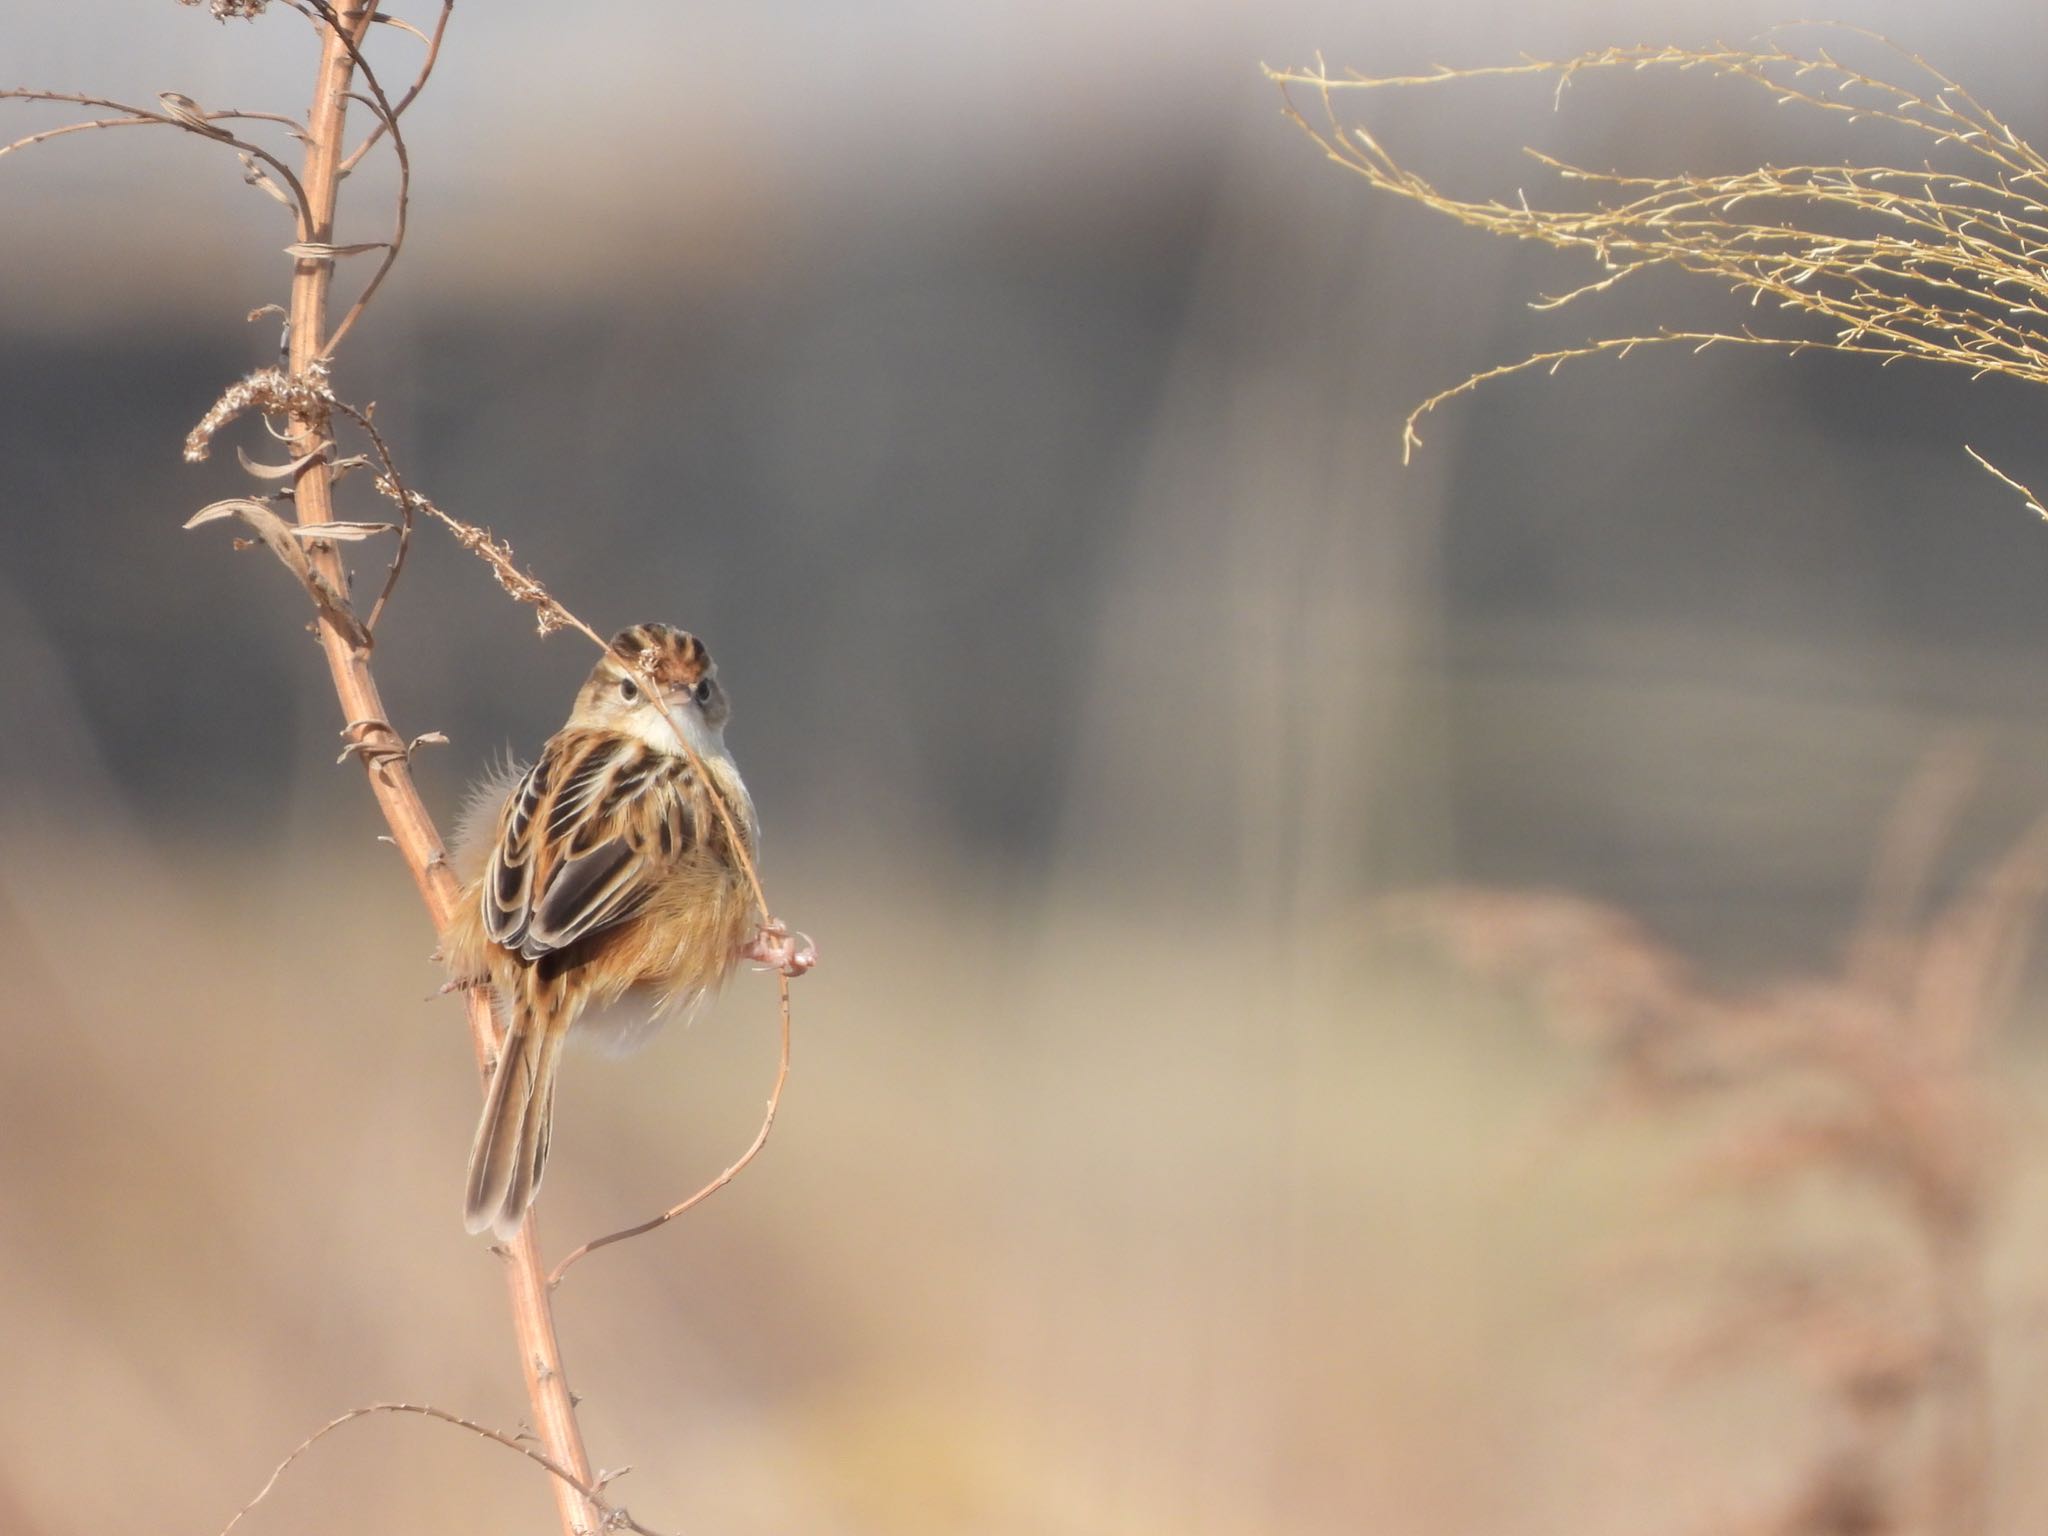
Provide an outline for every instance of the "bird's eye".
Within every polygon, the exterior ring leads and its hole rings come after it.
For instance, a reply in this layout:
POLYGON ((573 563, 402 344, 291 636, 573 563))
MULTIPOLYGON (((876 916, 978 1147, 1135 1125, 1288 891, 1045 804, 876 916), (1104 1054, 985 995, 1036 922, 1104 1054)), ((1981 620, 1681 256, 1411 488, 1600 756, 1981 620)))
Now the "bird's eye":
POLYGON ((638 699, 640 690, 631 678, 621 679, 619 686, 619 696, 624 702, 631 703, 638 699))
POLYGON ((694 692, 695 701, 701 706, 707 706, 711 701, 713 694, 713 683, 709 677, 704 677, 696 686, 694 692))

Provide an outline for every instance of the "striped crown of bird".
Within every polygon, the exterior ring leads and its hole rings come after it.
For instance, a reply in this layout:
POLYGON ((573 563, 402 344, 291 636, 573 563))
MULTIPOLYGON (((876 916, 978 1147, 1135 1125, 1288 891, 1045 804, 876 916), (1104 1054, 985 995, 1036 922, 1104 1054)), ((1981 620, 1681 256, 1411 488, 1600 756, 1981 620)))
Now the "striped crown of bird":
POLYGON ((693 635, 665 624, 641 624, 619 632, 578 692, 571 715, 530 767, 513 766, 478 787, 467 815, 457 863, 470 871, 463 899, 442 945, 453 984, 491 986, 503 1034, 470 1155, 465 1203, 466 1227, 511 1238, 535 1197, 547 1160, 556 1071, 564 1042, 582 1015, 626 1000, 647 1005, 656 1020, 686 1011, 719 987, 741 959, 755 959, 796 976, 816 962, 812 945, 773 922, 760 923, 746 867, 759 841, 755 808, 723 738, 730 707, 707 647, 693 635))

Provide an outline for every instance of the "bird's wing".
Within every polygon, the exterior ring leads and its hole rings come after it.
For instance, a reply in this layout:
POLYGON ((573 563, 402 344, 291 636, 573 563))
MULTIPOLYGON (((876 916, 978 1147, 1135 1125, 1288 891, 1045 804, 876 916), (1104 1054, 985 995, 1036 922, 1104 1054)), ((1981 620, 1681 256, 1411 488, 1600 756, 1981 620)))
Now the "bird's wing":
POLYGON ((484 876, 481 897, 484 928, 491 941, 508 948, 519 948, 529 924, 542 808, 560 765, 557 754, 550 749, 529 769, 505 802, 498 832, 484 876))
POLYGON ((637 741, 605 733, 558 734, 509 800, 483 889, 485 928, 493 940, 532 962, 631 917, 647 902, 653 876, 675 846, 674 812, 659 810, 657 802, 681 804, 672 784, 676 769, 637 741))

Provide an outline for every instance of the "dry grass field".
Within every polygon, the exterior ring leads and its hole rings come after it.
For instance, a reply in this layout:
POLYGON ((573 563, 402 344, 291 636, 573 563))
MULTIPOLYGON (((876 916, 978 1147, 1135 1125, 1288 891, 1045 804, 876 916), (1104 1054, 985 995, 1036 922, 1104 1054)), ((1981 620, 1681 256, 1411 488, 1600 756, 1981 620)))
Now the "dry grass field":
MULTIPOLYGON (((1880 1201, 1825 1169, 1768 1199, 1671 1200, 1704 1123, 1688 1110, 1586 1118, 1601 1072, 1586 1046, 1553 1036, 1539 1008, 1358 903, 1272 924, 1209 892, 1054 872, 1029 886, 930 857, 910 867, 802 846, 774 866, 783 899, 830 937, 829 966, 802 983, 795 1077, 764 1160, 686 1220, 579 1266, 557 1298, 596 1459, 636 1467, 619 1488, 642 1518, 674 1528, 895 1532, 1738 1529, 1795 1491, 1830 1442, 1826 1351, 1725 1341, 1694 1366, 1723 1274, 1837 1246, 1895 1257, 1911 1240, 1880 1201)), ((159 838, 133 822, 55 836, 49 817, 6 827, 0 945, 11 993, 0 1080, 9 1180, 0 1201, 10 1374, 0 1471, 13 1529, 33 1534, 152 1513, 166 1529, 215 1529, 302 1433, 359 1401, 424 1400, 510 1428, 521 1416, 492 1259, 455 1218, 476 1085, 455 1004, 434 1000, 428 935, 363 816, 309 800, 287 858, 159 838)), ((713 1012, 628 1061, 572 1059, 542 1223, 552 1251, 656 1208, 719 1168, 749 1136, 773 1065, 772 988, 745 978, 713 1012)), ((1997 1528, 2021 1529, 2047 1496, 2028 1453, 2048 1274, 2048 1146, 2027 1106, 2048 1091, 2048 1062, 2030 1037, 1998 1036, 1984 1061, 2001 1151, 1989 1221, 1997 1528)), ((531 1522, 541 1473, 445 1426, 378 1420, 347 1427, 308 1456, 252 1520, 318 1533, 381 1524, 531 1522)))
MULTIPOLYGON (((1819 219, 1894 221, 1950 239, 1916 337, 1990 379, 1752 347, 1606 346, 1666 326, 1741 327, 1730 285, 1867 328, 1932 269, 1914 244, 1822 251, 1727 205, 1750 169, 1838 152, 1704 69, 1644 86, 1632 53, 1580 67, 1565 111, 1545 80, 1440 81, 1432 67, 1754 30, 1781 19, 1747 3, 1000 7, 710 8, 621 0, 597 26, 508 0, 462 10, 416 112, 407 256, 335 365, 337 399, 369 403, 412 485, 493 533, 593 624, 684 623, 721 658, 776 912, 819 940, 824 964, 796 985, 794 1070, 763 1156, 699 1209, 571 1269, 554 1307, 593 1462, 649 1528, 737 1536, 2007 1536, 2048 1519, 2048 1039, 2034 960, 2048 794, 2048 533, 1961 445, 2036 485, 2043 279, 2041 18, 2014 2, 1935 20, 1901 0, 1858 0, 1849 19, 1913 35, 2016 128, 1967 149, 1975 105, 1929 93, 1936 151, 2010 158, 1983 183, 1757 172, 1769 207, 1832 187, 1819 219), (1258 66, 1327 60, 1434 83, 1359 105, 1385 140, 1321 162, 1258 66), (1557 212, 1518 144, 1642 181, 1636 213, 1557 212), (1527 301, 1587 282, 1586 244, 1715 278, 1692 289, 1646 268, 1561 317, 1527 301), (1448 389, 1412 466, 1401 465, 1403 416, 1448 389), (1457 383, 1520 358, 1568 355, 1564 372, 1457 383)), ((194 467, 178 451, 221 391, 277 360, 285 221, 185 119, 233 100, 302 112, 313 58, 302 8, 217 27, 203 8, 129 0, 0 15, 8 78, 162 104, 177 132, 73 135, 0 160, 0 1369, 0 1536, 112 1529, 218 1532, 296 1442, 358 1404, 424 1403, 518 1435, 527 1406, 496 1256, 460 1224, 476 1065, 406 869, 351 760, 298 584, 189 514, 252 486, 231 448, 282 455, 244 418, 194 467)), ((539 1220, 546 1259, 698 1188, 754 1135, 776 1065, 775 987, 742 974, 716 1006, 626 1061, 571 1053, 539 1220)), ((437 818, 506 745, 529 753, 556 724, 591 654, 534 626, 442 525, 423 523, 374 644, 392 722, 437 818)), ((449 1423, 382 1415, 322 1438, 237 1531, 555 1530, 544 1471, 449 1423)), ((384 238, 397 174, 382 151, 346 182, 341 237, 384 238)), ((339 482, 337 516, 393 516, 364 473, 339 482)), ((389 545, 338 552, 367 608, 389 545)))

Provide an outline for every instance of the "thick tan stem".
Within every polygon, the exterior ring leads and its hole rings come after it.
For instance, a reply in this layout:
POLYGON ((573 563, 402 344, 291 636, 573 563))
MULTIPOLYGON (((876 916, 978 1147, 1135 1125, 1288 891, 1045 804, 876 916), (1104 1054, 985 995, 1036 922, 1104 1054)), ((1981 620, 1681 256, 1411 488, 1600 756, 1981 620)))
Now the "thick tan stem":
MULTIPOLYGON (((442 840, 413 783, 400 739, 388 722, 366 654, 323 622, 320 637, 351 741, 360 744, 369 785, 438 931, 445 928, 459 900, 460 885, 447 863, 442 840)), ((532 1213, 507 1248, 507 1273, 513 1321, 536 1432, 547 1454, 589 1486, 591 1474, 555 1333, 532 1213)), ((314 225, 304 237, 311 242, 330 243, 352 70, 350 51, 334 29, 322 28, 323 43, 308 129, 302 177, 314 225)), ((303 373, 322 350, 333 261, 301 258, 293 279, 290 308, 290 364, 295 376, 303 373)), ((309 460, 294 485, 297 515, 303 525, 333 521, 332 481, 324 456, 309 460)), ((552 1479, 565 1533, 596 1532, 600 1515, 578 1490, 559 1478, 552 1479)), ((486 991, 468 993, 468 1019, 480 1067, 495 1051, 496 1028, 486 991)), ((332 443, 325 420, 295 419, 293 455, 300 458, 332 443)), ((372 22, 370 8, 342 3, 336 11, 358 47, 372 22)), ((314 546, 311 557, 339 590, 346 590, 341 559, 333 546, 314 546)))

